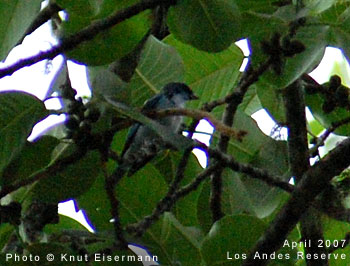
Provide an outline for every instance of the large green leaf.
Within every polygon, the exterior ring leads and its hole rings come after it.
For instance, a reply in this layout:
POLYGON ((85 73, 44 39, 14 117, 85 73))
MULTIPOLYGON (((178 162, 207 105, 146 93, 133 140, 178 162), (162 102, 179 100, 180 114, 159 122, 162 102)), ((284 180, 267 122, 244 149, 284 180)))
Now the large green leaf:
MULTIPOLYGON (((319 94, 315 94, 311 95, 310 94, 306 94, 306 103, 313 115, 316 120, 320 122, 321 125, 325 128, 329 128, 332 124, 340 121, 349 117, 349 111, 344 108, 338 107, 336 107, 333 111, 329 113, 325 113, 322 108, 323 105, 325 100, 324 97, 320 96, 319 94)), ((349 123, 339 127, 333 132, 340 135, 349 136, 350 132, 350 127, 349 123)))
POLYGON ((8 223, 2 223, 0 226, 0 236, 1 234, 0 243, 0 247, 2 251, 4 247, 6 245, 9 240, 11 236, 11 235, 15 233, 15 229, 14 226, 8 223))
MULTIPOLYGON (((131 52, 146 34, 150 26, 150 21, 148 18, 148 10, 120 23, 110 29, 109 29, 98 34, 93 40, 83 43, 75 49, 67 53, 68 57, 79 62, 91 65, 102 65, 113 62, 131 52)), ((63 7, 64 8, 68 7, 68 20, 63 22, 62 27, 63 27, 62 36, 64 38, 73 34, 84 28, 97 19, 105 18, 113 12, 127 7, 137 2, 136 0, 129 1, 105 0, 101 5, 101 7, 96 9, 92 8, 93 11, 99 11, 95 16, 87 16, 83 14, 79 8, 75 8, 70 5, 75 1, 62 1, 63 7)), ((100 1, 96 1, 96 6, 100 1)))
MULTIPOLYGON (((249 163, 253 166, 263 169, 268 169, 270 173, 280 177, 286 181, 289 179, 288 170, 287 145, 285 141, 277 141, 263 134, 257 126, 256 122, 241 111, 237 111, 235 117, 234 128, 248 132, 241 142, 232 138, 229 142, 228 151, 238 162, 249 163)), ((223 198, 225 213, 234 214, 244 211, 262 218, 268 216, 277 208, 283 194, 280 190, 269 186, 260 180, 256 180, 228 170, 223 174, 223 198)), ((218 133, 214 133, 213 144, 216 144, 218 140, 218 133)))
MULTIPOLYGON (((250 253, 251 248, 255 245, 256 242, 264 232, 266 225, 261 220, 251 216, 245 215, 234 215, 232 216, 226 216, 214 224, 202 243, 201 250, 204 259, 207 265, 241 265, 250 253)), ((270 260, 269 265, 295 265, 296 257, 296 252, 292 249, 285 247, 272 255, 276 257, 270 260)), ((258 253, 256 258, 262 258, 262 253, 258 253)))
POLYGON ((250 86, 244 97, 242 102, 239 106, 239 109, 243 111, 248 115, 250 116, 261 109, 262 109, 262 105, 256 91, 256 86, 253 84, 254 85, 250 86))
POLYGON ((349 231, 349 223, 341 222, 330 218, 323 215, 322 220, 322 226, 324 234, 324 242, 319 241, 319 244, 326 248, 330 247, 330 245, 334 244, 340 248, 333 252, 331 257, 329 261, 329 265, 336 266, 345 266, 350 264, 350 259, 347 255, 350 251, 350 247, 345 244, 345 238, 349 231), (344 257, 346 254, 345 259, 341 259, 341 255, 344 257))
POLYGON ((122 102, 128 103, 130 98, 131 92, 126 87, 126 83, 121 80, 114 72, 112 72, 109 66, 91 66, 87 68, 89 86, 92 92, 93 97, 107 96, 122 102))
POLYGON ((130 97, 129 101, 131 105, 141 106, 144 102, 146 100, 151 96, 159 92, 163 86, 170 82, 182 82, 184 74, 184 66, 181 58, 174 48, 158 40, 154 37, 150 36, 141 54, 139 63, 134 75, 131 80, 128 89, 130 92, 130 97))
POLYGON ((77 221, 71 218, 64 215, 59 215, 59 223, 55 224, 46 224, 43 230, 46 234, 58 234, 56 235, 64 234, 64 230, 70 230, 70 232, 76 231, 77 232, 82 232, 86 234, 88 233, 87 229, 83 226, 77 221))
MULTIPOLYGON (((200 99, 189 104, 191 107, 196 108, 209 101, 215 100, 225 96, 228 93, 233 91, 235 83, 239 74, 239 69, 243 60, 243 55, 241 50, 234 44, 224 51, 213 54, 199 50, 189 45, 184 44, 177 40, 171 35, 166 38, 165 42, 175 47, 182 57, 185 67, 185 82, 190 85, 194 92, 200 99)), ((222 112, 223 108, 218 108, 214 110, 214 114, 218 115, 222 112)))
POLYGON ((349 61, 350 54, 350 50, 348 44, 350 40, 350 32, 349 28, 350 24, 350 9, 347 3, 343 3, 341 4, 335 5, 321 15, 320 20, 324 23, 330 26, 329 32, 327 36, 327 40, 329 44, 341 48, 347 59, 349 61))
POLYGON ((272 37, 274 33, 279 32, 277 33, 283 34, 287 32, 288 28, 288 24, 281 19, 272 15, 263 13, 251 12, 244 10, 241 10, 242 14, 242 37, 248 38, 250 53, 251 51, 251 63, 253 66, 257 66, 261 63, 267 60, 267 56, 262 52, 261 47, 261 42, 265 40, 268 41, 272 37), (256 25, 260 25, 260 26, 258 31, 256 25))
POLYGON ((45 107, 44 103, 35 97, 26 93, 20 92, 1 92, 0 97, 0 173, 9 163, 22 149, 34 125, 48 115, 48 112, 45 107))
POLYGON ((334 0, 330 0, 326 1, 320 0, 307 0, 303 2, 310 13, 311 14, 317 15, 323 12, 339 2, 340 1, 334 0))
POLYGON ((155 167, 151 164, 148 164, 130 178, 125 177, 119 184, 117 187, 116 194, 120 202, 120 219, 123 224, 132 223, 139 221, 147 215, 150 215, 158 202, 165 196, 167 190, 167 186, 163 177, 155 167))
MULTIPOLYGON (((238 110, 235 115, 234 123, 233 128, 237 130, 242 130, 247 132, 242 141, 238 141, 237 139, 231 138, 229 142, 228 149, 228 153, 232 155, 235 159, 241 162, 250 162, 260 150, 266 141, 268 141, 269 137, 263 134, 258 127, 256 122, 252 118, 248 116, 244 113, 242 111, 238 110)), ((212 144, 217 145, 220 136, 218 132, 215 132, 212 140, 212 144)))
POLYGON ((144 235, 143 240, 147 243, 147 247, 151 252, 153 254, 158 256, 160 265, 177 265, 180 263, 185 266, 201 265, 202 257, 200 250, 200 244, 203 238, 201 233, 196 227, 185 227, 170 213, 165 213, 162 219, 152 226, 150 230, 144 235))
MULTIPOLYGON (((197 215, 197 213, 193 211, 197 208, 198 198, 201 191, 201 186, 199 188, 177 202, 172 211, 177 219, 185 226, 199 226, 197 215)), ((163 176, 168 183, 171 183, 175 177, 176 173, 181 157, 182 153, 165 151, 163 154, 160 154, 159 158, 153 163, 163 176)), ((184 186, 190 182, 199 174, 202 169, 198 161, 193 153, 190 156, 186 169, 185 168, 184 178, 180 184, 180 186, 184 186)))
POLYGON ((58 145, 59 141, 55 138, 50 136, 44 136, 33 143, 27 142, 18 156, 5 168, 1 179, 1 183, 5 184, 9 184, 19 180, 22 180, 28 177, 33 173, 40 170, 49 164, 51 160, 51 154, 54 148, 58 145))
MULTIPOLYGON (((120 214, 120 218, 123 224, 126 223, 136 222, 142 219, 145 215, 149 215, 155 207, 157 202, 165 195, 167 187, 166 183, 163 177, 155 167, 151 164, 147 164, 146 166, 138 171, 130 178, 126 177, 118 184, 116 194, 121 206, 120 214)), ((78 206, 85 211, 93 227, 99 232, 113 229, 113 224, 109 222, 111 218, 110 209, 110 203, 105 190, 105 181, 104 176, 100 175, 96 179, 94 183, 88 191, 79 197, 77 199, 78 206)), ((112 149, 116 151, 121 151, 125 140, 127 131, 125 130, 117 133, 112 144, 112 149)), ((115 167, 115 163, 111 162, 108 165, 109 172, 113 172, 115 167)))
POLYGON ((101 170, 99 155, 96 151, 92 151, 88 153, 81 159, 79 161, 67 166, 63 171, 47 178, 40 180, 34 186, 31 190, 31 199, 38 200, 45 202, 51 202, 55 203, 76 197, 86 192, 91 187, 101 170))
POLYGON ((266 227, 266 225, 260 220, 254 217, 243 215, 239 215, 237 216, 226 216, 214 224, 210 231, 202 243, 201 250, 204 259, 207 265, 240 265, 248 255, 250 250, 263 233, 266 227))
POLYGON ((77 205, 86 215, 87 220, 92 228, 98 233, 102 231, 109 230, 113 230, 113 224, 109 222, 111 218, 110 209, 110 202, 107 196, 105 188, 105 180, 103 175, 98 175, 95 181, 88 191, 76 198, 77 205))
MULTIPOLYGON (((255 215, 260 218, 268 217, 279 205, 286 193, 278 188, 270 186, 260 180, 254 179, 248 176, 246 176, 240 179, 243 182, 245 190, 253 207, 255 215)), ((277 141, 269 137, 261 147, 259 152, 251 162, 251 165, 265 170, 267 165, 270 173, 281 178, 282 181, 288 182, 290 178, 289 170, 287 146, 285 141, 277 141)))
MULTIPOLYGON (((296 39, 300 41, 304 44, 306 48, 304 52, 298 54, 291 58, 286 58, 286 63, 283 69, 282 75, 278 75, 274 72, 270 71, 264 73, 257 83, 258 89, 264 89, 265 84, 270 84, 276 88, 274 89, 282 89, 289 85, 303 74, 310 71, 317 66, 321 59, 324 53, 325 48, 327 44, 326 40, 326 36, 329 28, 326 26, 309 26, 307 27, 303 27, 298 30, 296 35, 296 39)), ((272 95, 263 94, 264 96, 273 99, 277 98, 272 95)), ((260 100, 264 107, 264 102, 261 98, 260 100)))
POLYGON ((229 47, 232 42, 241 38, 240 33, 240 14, 234 0, 205 0, 181 0, 174 6, 170 8, 168 16, 168 23, 171 33, 175 35, 177 39, 185 43, 187 43, 201 50, 212 52, 219 52, 229 47))
POLYGON ((9 1, 0 1, 0 61, 4 60, 10 51, 16 44, 23 35, 27 29, 30 24, 36 16, 40 9, 41 0, 24 1, 20 0, 13 0, 9 1))
POLYGON ((257 87, 257 95, 259 100, 261 104, 269 114, 277 123, 282 124, 285 122, 285 110, 283 98, 283 90, 279 89, 276 89, 275 84, 268 81, 264 79, 262 79, 256 87, 257 87))
POLYGON ((97 1, 95 0, 77 0, 73 1, 67 0, 56 0, 57 5, 58 5, 63 8, 69 13, 76 13, 80 15, 78 16, 90 17, 94 15, 96 15, 99 10, 97 6, 96 7, 97 1))

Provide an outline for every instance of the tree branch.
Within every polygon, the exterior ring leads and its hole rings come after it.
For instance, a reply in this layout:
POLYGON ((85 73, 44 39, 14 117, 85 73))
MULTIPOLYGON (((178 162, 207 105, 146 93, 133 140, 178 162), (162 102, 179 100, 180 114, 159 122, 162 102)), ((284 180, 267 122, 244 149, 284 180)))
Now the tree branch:
POLYGON ((267 265, 268 261, 266 260, 262 260, 258 261, 254 259, 254 255, 256 252, 265 253, 269 255, 280 248, 287 236, 292 230, 315 198, 324 188, 333 177, 340 174, 342 171, 350 165, 350 138, 348 138, 343 141, 324 158, 324 159, 313 166, 305 173, 302 179, 292 193, 291 197, 270 225, 251 252, 248 259, 242 264, 246 266, 251 265, 267 265))
POLYGON ((16 71, 26 66, 32 65, 45 59, 52 59, 61 53, 69 51, 75 48, 80 44, 86 41, 92 40, 96 35, 102 31, 106 30, 121 22, 138 14, 148 9, 153 8, 161 4, 167 3, 171 4, 175 4, 177 2, 174 0, 144 0, 134 5, 118 11, 104 19, 97 20, 86 27, 80 31, 61 40, 61 43, 44 52, 41 52, 36 55, 20 60, 13 64, 7 67, 0 69, 0 78, 13 74, 16 71))
MULTIPOLYGON (((224 124, 229 127, 232 127, 234 119, 234 116, 239 104, 243 101, 244 96, 246 93, 250 85, 257 81, 260 76, 268 69, 272 62, 271 57, 266 62, 259 67, 256 71, 252 70, 251 66, 249 66, 240 81, 236 92, 229 95, 222 99, 228 103, 222 118, 224 124)), ((213 214, 213 220, 214 222, 220 219, 223 215, 221 208, 222 181, 222 176, 223 168, 217 163, 217 171, 214 172, 212 178, 212 192, 210 202, 211 210, 213 214)), ((222 133, 219 140, 218 147, 220 151, 226 153, 228 144, 230 138, 222 133)), ((213 102, 212 104, 208 104, 203 107, 207 110, 211 110, 217 106, 219 102, 213 102)))
MULTIPOLYGON (((292 174, 295 178, 296 183, 299 183, 303 175, 310 166, 309 161, 309 154, 307 136, 307 124, 305 110, 305 101, 301 86, 300 80, 297 80, 284 89, 284 102, 286 110, 286 122, 288 129, 288 146, 289 162, 292 174)), ((315 209, 311 208, 302 216, 300 223, 302 238, 305 240, 311 241, 311 245, 307 245, 305 248, 305 252, 311 254, 319 254, 318 258, 321 258, 320 254, 328 252, 325 248, 318 248, 318 241, 323 239, 322 227, 319 221, 321 218, 319 213, 315 209)), ((328 265, 328 261, 320 259, 316 260, 312 259, 306 259, 308 265, 328 265)))

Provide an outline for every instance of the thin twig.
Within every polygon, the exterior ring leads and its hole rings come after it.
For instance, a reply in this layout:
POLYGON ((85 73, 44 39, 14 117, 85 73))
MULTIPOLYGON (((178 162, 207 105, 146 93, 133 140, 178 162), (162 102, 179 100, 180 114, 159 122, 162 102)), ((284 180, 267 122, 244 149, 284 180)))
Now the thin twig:
POLYGON ((329 128, 319 137, 317 139, 317 143, 310 149, 309 154, 311 155, 315 153, 319 147, 323 146, 326 140, 329 136, 332 133, 337 129, 342 126, 346 124, 350 123, 350 117, 348 117, 337 122, 333 122, 329 128))
POLYGON ((282 180, 280 176, 273 175, 266 170, 251 166, 252 165, 237 162, 233 157, 223 153, 216 149, 208 149, 208 154, 219 161, 221 165, 231 168, 233 171, 242 173, 246 174, 252 178, 258 179, 264 182, 269 185, 276 187, 288 192, 293 192, 294 186, 282 180))
POLYGON ((218 131, 222 134, 226 136, 233 137, 240 141, 242 140, 242 137, 247 133, 243 131, 237 131, 228 126, 216 119, 213 115, 208 112, 203 111, 199 110, 180 108, 170 108, 168 109, 159 110, 151 111, 144 114, 147 115, 151 117, 155 117, 160 118, 164 116, 174 116, 179 115, 191 117, 197 120, 204 119, 208 120, 215 128, 218 131))
POLYGON ((138 223, 127 226, 126 230, 130 233, 135 235, 140 236, 166 211, 170 209, 179 199, 185 196, 194 190, 200 185, 202 181, 206 179, 215 169, 214 167, 209 167, 197 176, 194 182, 191 183, 183 188, 178 190, 170 196, 169 190, 166 196, 158 203, 156 208, 153 211, 151 215, 145 217, 140 221, 138 223))
POLYGON ((124 237, 123 230, 122 226, 120 222, 119 207, 119 201, 116 196, 115 194, 116 186, 119 182, 122 177, 123 176, 118 176, 121 178, 117 179, 116 180, 115 175, 108 176, 106 173, 105 178, 105 187, 106 193, 111 205, 110 211, 112 216, 114 228, 115 236, 116 240, 120 241, 116 245, 121 248, 123 249, 127 249, 128 245, 128 244, 124 237))
POLYGON ((209 112, 210 112, 216 107, 221 105, 226 104, 236 99, 237 103, 241 103, 242 100, 245 94, 241 93, 245 91, 251 86, 251 85, 255 83, 264 72, 268 70, 271 64, 272 60, 268 59, 265 63, 261 64, 256 70, 252 70, 251 68, 248 68, 246 73, 242 77, 241 81, 234 92, 231 93, 220 99, 209 102, 204 104, 202 108, 202 110, 209 112))

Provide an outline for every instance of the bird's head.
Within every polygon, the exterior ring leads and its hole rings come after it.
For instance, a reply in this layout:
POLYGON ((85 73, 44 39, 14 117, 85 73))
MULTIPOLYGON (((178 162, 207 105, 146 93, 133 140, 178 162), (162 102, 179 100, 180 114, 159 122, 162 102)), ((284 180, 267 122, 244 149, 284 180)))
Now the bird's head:
POLYGON ((177 82, 172 82, 174 83, 169 83, 163 87, 163 91, 164 95, 170 99, 174 97, 180 97, 185 101, 198 99, 198 98, 193 92, 186 84, 177 82))

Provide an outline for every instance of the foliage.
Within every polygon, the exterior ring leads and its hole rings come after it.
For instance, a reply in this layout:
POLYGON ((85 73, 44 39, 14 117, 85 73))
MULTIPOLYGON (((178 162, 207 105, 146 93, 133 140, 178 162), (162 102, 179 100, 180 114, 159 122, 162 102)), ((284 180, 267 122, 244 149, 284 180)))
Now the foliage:
MULTIPOLYGON (((49 252, 58 258, 62 253, 90 258, 92 265, 100 265, 94 258, 95 254, 103 254, 107 259, 134 255, 126 248, 125 243, 141 246, 157 257, 160 265, 249 265, 254 254, 266 254, 272 265, 312 265, 312 261, 296 255, 297 251, 317 255, 329 252, 329 265, 350 265, 350 258, 338 259, 335 255, 347 254, 349 240, 349 197, 347 172, 342 172, 350 165, 349 124, 349 89, 339 76, 333 75, 327 84, 319 84, 307 74, 319 64, 327 46, 339 47, 349 59, 350 21, 350 5, 348 1, 191 0, 150 0, 141 2, 134 0, 99 0, 77 1, 51 0, 47 9, 40 11, 40 1, 10 1, 0 4, 0 57, 3 61, 10 51, 29 31, 50 19, 60 43, 51 50, 0 70, 1 78, 23 67, 62 53, 67 59, 86 65, 92 97, 86 100, 76 96, 76 88, 71 87, 67 67, 61 67, 49 91, 62 99, 62 110, 47 110, 43 101, 26 93, 10 91, 0 92, 0 231, 1 265, 18 265, 12 260, 6 260, 6 254, 41 256, 40 265, 49 252), (139 112, 141 105, 169 82, 185 82, 200 99, 186 105, 186 131, 193 132, 199 116, 221 127, 214 128, 209 147, 171 131, 153 119, 159 115, 139 112), (173 147, 163 151, 130 178, 125 177, 117 184, 109 181, 120 161, 127 130, 135 121, 148 125, 173 147), (74 198, 77 208, 83 209, 95 232, 90 233, 73 220, 57 214, 57 203, 74 198), (51 130, 33 142, 26 141, 34 126, 50 114, 66 113, 67 119, 60 131, 51 130), (266 110, 280 129, 285 125, 289 131, 288 140, 261 132, 251 115, 262 108, 266 110), (318 149, 326 143, 331 132, 344 137, 345 141, 321 158, 318 149), (233 42, 246 38, 250 49, 249 62, 243 73, 239 71, 245 55, 233 42), (204 170, 190 150, 195 147, 205 150, 209 165, 204 170), (316 244, 321 241, 325 245, 319 249, 298 244, 298 248, 291 246, 302 239, 316 244), (316 120, 305 121, 305 107, 309 108, 316 120), (308 160, 315 157, 318 163, 310 165, 308 160), (230 127, 231 135, 220 129, 230 127), (66 16, 58 15, 57 10, 64 10, 66 16), (293 176, 296 186, 288 183, 293 176)), ((126 265, 142 265, 135 254, 136 262, 119 262, 126 265)), ((266 265, 268 259, 256 258, 257 265, 266 265)), ((36 261, 24 265, 39 265, 36 261)))

